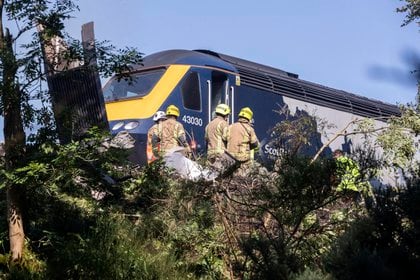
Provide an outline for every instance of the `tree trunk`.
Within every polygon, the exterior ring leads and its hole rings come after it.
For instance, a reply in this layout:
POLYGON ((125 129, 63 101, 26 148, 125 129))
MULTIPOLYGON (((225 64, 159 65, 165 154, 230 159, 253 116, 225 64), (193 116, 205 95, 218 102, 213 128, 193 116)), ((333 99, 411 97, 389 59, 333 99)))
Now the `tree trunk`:
POLYGON ((22 253, 24 245, 24 233, 22 217, 21 209, 20 205, 21 205, 20 195, 21 195, 20 189, 16 186, 10 186, 7 191, 7 199, 8 217, 9 231, 10 253, 10 259, 12 263, 19 263, 22 257, 22 253))
MULTIPOLYGON (((5 154, 5 164, 6 170, 11 171, 18 167, 22 162, 24 158, 25 146, 25 135, 23 125, 21 107, 21 100, 22 98, 16 76, 18 68, 15 55, 13 51, 13 42, 12 37, 7 29, 3 33, 2 20, 1 16, 3 5, 3 0, 0 0, 0 58, 3 69, 3 73, 0 90, 1 99, 3 107, 4 122, 5 154)), ((22 186, 11 183, 7 189, 7 197, 9 232, 11 259, 12 263, 16 263, 21 260, 24 243, 24 234, 21 203, 20 199, 23 190, 22 186)))

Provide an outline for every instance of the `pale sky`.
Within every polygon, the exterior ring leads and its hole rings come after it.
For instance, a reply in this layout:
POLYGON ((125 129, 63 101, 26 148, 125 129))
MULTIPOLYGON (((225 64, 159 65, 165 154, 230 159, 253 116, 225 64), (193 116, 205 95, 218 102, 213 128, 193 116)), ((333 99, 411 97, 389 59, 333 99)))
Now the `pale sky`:
POLYGON ((302 79, 367 97, 394 104, 403 104, 414 101, 416 93, 416 83, 409 71, 414 70, 414 62, 420 60, 420 35, 418 26, 414 23, 404 27, 400 27, 405 15, 394 12, 403 2, 396 0, 264 0, 260 1, 240 0, 220 0, 204 1, 182 0, 80 0, 76 1, 81 9, 66 24, 67 33, 80 40, 81 25, 90 21, 95 23, 96 40, 109 40, 118 48, 135 47, 146 55, 169 49, 207 49, 278 68, 295 73, 302 79))

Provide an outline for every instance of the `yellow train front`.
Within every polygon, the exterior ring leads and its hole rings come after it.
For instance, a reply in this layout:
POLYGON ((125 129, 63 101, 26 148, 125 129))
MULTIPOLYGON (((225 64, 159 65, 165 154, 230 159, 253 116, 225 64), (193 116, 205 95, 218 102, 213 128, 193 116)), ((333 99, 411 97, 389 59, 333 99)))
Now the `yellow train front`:
MULTIPOLYGON (((247 106, 254 111, 254 128, 261 143, 259 159, 266 164, 282 152, 271 141, 273 137, 272 128, 279 122, 287 118, 314 114, 334 125, 336 130, 343 127, 354 118, 372 117, 377 118, 400 114, 396 106, 302 80, 296 74, 227 55, 203 50, 170 50, 153 54, 145 57, 142 66, 138 66, 133 73, 132 80, 119 80, 113 77, 103 89, 106 106, 107 117, 113 134, 125 129, 136 139, 136 146, 131 159, 141 164, 146 163, 146 145, 147 131, 153 124, 152 117, 156 111, 165 109, 170 104, 176 105, 180 110, 179 121, 183 123, 190 143, 194 142, 198 153, 205 153, 204 129, 211 119, 215 107, 222 102, 228 104, 233 110, 228 122, 234 122, 240 109, 247 106), (279 114, 280 109, 287 108, 287 114, 279 114)), ((337 148, 350 152, 352 147, 363 142, 360 136, 355 135, 352 137, 340 138, 326 149, 326 154, 337 148)), ((314 135, 304 153, 314 154, 327 140, 319 133, 314 135)), ((335 133, 333 128, 328 134, 335 133)))

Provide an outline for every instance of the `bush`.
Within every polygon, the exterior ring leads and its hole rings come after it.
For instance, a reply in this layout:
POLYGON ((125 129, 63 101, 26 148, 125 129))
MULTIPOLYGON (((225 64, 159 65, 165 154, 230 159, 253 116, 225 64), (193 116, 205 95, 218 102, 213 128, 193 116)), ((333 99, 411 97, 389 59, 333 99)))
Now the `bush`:
POLYGON ((379 190, 376 194, 376 205, 372 206, 367 217, 354 221, 350 229, 343 234, 333 248, 325 261, 327 270, 339 279, 409 279, 414 275, 419 275, 420 271, 420 188, 418 180, 409 182, 407 188, 401 189, 389 189, 379 190))
POLYGON ((54 255, 54 259, 49 259, 50 277, 56 279, 138 279, 163 279, 170 275, 172 279, 183 279, 184 275, 180 274, 171 264, 171 259, 168 254, 156 251, 150 243, 150 240, 139 239, 141 228, 136 227, 129 222, 121 218, 105 216, 98 217, 96 225, 89 230, 88 234, 84 237, 78 235, 72 236, 68 236, 62 246, 56 248, 54 255))
MULTIPOLYGON (((232 198, 231 204, 239 206, 237 212, 243 211, 242 216, 247 218, 250 229, 248 233, 241 229, 239 222, 233 222, 233 226, 242 237, 241 248, 243 254, 250 262, 246 265, 241 264, 237 265, 238 273, 249 274, 251 278, 265 279, 271 275, 277 279, 289 279, 289 274, 301 271, 308 266, 320 266, 322 256, 328 251, 332 243, 341 232, 345 230, 351 220, 363 213, 363 209, 347 194, 335 192, 333 179, 335 168, 334 160, 318 160, 311 164, 309 158, 292 156, 284 157, 276 174, 254 174, 237 182, 237 189, 236 194, 230 190, 232 198)), ((229 183, 234 185, 234 180, 229 183)))
POLYGON ((331 275, 323 273, 321 270, 317 269, 314 270, 309 268, 306 268, 303 272, 296 274, 291 275, 291 280, 331 280, 333 279, 331 275))

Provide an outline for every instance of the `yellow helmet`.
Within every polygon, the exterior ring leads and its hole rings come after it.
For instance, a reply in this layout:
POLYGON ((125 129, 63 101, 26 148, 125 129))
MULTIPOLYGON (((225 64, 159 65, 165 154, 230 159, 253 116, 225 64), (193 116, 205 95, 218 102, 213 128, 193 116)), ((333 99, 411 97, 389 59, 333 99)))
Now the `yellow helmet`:
POLYGON ((174 116, 178 117, 180 116, 180 112, 178 108, 174 105, 169 105, 166 110, 166 115, 169 116, 174 116))
POLYGON ((252 110, 248 107, 245 107, 241 109, 238 115, 240 117, 242 117, 250 121, 252 119, 253 115, 253 114, 252 110))
POLYGON ((215 112, 223 116, 229 115, 231 112, 231 111, 228 105, 221 103, 222 104, 217 105, 215 109, 215 112))

